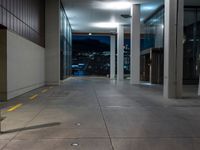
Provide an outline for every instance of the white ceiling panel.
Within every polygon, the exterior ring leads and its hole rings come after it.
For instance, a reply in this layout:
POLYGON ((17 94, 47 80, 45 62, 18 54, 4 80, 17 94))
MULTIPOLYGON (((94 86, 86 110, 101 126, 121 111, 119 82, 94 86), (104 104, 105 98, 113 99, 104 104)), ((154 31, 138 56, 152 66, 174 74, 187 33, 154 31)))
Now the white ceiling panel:
MULTIPOLYGON (((124 1, 135 4, 141 4, 141 20, 145 19, 164 3, 164 0, 62 0, 62 2, 66 11, 73 30, 73 32, 87 33, 91 32, 92 33, 105 33, 116 32, 116 28, 100 28, 95 26, 95 24, 100 23, 114 22, 122 24, 130 24, 130 18, 126 19, 120 16, 123 14, 129 14, 130 16, 130 8, 126 7, 126 5, 121 4, 121 6, 120 7, 114 4, 111 3, 114 2, 119 2, 124 1), (118 7, 121 8, 125 7, 123 8, 125 9, 119 10, 118 7)), ((186 5, 198 5, 200 4, 200 0, 185 0, 186 5)))

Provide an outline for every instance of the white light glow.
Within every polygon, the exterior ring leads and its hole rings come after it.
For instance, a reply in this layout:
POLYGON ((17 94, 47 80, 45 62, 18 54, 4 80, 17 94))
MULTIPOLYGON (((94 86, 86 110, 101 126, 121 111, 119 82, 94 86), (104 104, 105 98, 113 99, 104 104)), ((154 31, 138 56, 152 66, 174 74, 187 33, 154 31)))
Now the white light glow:
POLYGON ((143 22, 144 20, 144 18, 140 18, 140 21, 143 22))
POLYGON ((93 6, 96 8, 104 9, 111 10, 124 10, 132 8, 131 7, 131 3, 126 1, 119 1, 117 2, 95 2, 93 6))
POLYGON ((152 19, 152 22, 158 22, 158 19, 152 19))
POLYGON ((155 6, 142 6, 141 10, 144 11, 148 11, 156 9, 155 6))
POLYGON ((119 24, 120 23, 112 22, 100 22, 98 23, 93 23, 92 25, 93 27, 102 28, 117 28, 119 24))

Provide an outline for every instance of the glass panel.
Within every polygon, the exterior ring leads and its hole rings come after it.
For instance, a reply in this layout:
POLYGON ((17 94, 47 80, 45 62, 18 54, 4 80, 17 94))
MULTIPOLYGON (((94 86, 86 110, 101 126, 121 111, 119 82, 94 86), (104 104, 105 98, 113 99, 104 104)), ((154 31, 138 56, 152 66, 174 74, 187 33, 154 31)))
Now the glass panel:
MULTIPOLYGON (((191 8, 187 7, 186 9, 185 7, 184 20, 184 73, 183 75, 184 81, 187 81, 187 83, 193 83, 197 81, 198 81, 198 79, 200 68, 200 9, 198 8, 191 7, 191 8)), ((141 49, 143 50, 151 48, 163 48, 164 46, 164 8, 156 13, 147 20, 145 22, 145 33, 144 37, 141 41, 141 49)))
POLYGON ((63 80, 69 76, 71 75, 71 59, 72 61, 70 53, 71 39, 73 39, 69 36, 73 35, 71 33, 71 29, 70 24, 68 20, 67 16, 62 6, 61 7, 61 13, 60 11, 61 19, 61 27, 60 32, 61 32, 60 36, 61 34, 60 40, 61 44, 60 42, 61 52, 61 80, 63 80))
POLYGON ((187 81, 193 80, 195 79, 196 71, 196 12, 195 10, 197 9, 185 9, 184 29, 185 38, 184 47, 184 80, 187 81))
POLYGON ((148 20, 145 23, 145 32, 144 39, 140 42, 142 42, 141 47, 142 51, 143 50, 151 48, 163 48, 164 46, 164 9, 163 9, 159 11, 153 16, 148 20))
POLYGON ((198 68, 197 72, 200 73, 200 9, 198 9, 197 18, 197 43, 196 41, 197 45, 197 63, 198 67, 197 70, 198 68))

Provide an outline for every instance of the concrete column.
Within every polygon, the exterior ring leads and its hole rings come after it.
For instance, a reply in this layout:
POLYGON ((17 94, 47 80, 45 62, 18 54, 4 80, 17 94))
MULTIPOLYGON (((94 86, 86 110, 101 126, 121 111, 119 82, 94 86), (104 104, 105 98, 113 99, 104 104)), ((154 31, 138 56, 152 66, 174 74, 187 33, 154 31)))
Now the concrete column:
POLYGON ((119 25, 117 29, 118 36, 117 37, 117 80, 120 81, 124 80, 124 27, 121 25, 119 25))
POLYGON ((45 60, 46 66, 46 84, 49 85, 59 85, 60 83, 60 1, 58 0, 46 0, 46 6, 45 11, 46 9, 45 24, 45 40, 46 38, 45 45, 46 49, 45 52, 45 56, 46 62, 45 60))
POLYGON ((140 5, 136 4, 133 4, 132 7, 131 12, 132 16, 131 21, 131 68, 130 79, 131 84, 139 84, 140 82, 140 29, 140 5))
POLYGON ((116 68, 115 61, 116 49, 115 36, 113 35, 111 36, 110 37, 110 79, 115 79, 115 69, 116 71, 115 66, 116 68))
POLYGON ((182 90, 183 70, 183 29, 184 9, 184 0, 165 0, 165 36, 164 57, 164 97, 167 98, 181 98, 182 94, 182 90))

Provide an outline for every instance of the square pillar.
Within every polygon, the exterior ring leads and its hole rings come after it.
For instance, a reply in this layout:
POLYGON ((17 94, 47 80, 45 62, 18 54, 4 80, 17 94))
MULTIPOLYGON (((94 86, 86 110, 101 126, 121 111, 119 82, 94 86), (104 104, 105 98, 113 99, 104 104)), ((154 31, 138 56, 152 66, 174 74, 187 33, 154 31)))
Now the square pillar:
POLYGON ((116 47, 115 36, 113 35, 111 36, 110 37, 110 79, 115 79, 115 69, 116 71, 115 66, 116 68, 115 61, 116 51, 116 47))
POLYGON ((124 29, 123 25, 119 25, 117 29, 118 36, 117 39, 117 80, 120 81, 124 80, 124 29))
POLYGON ((167 98, 181 98, 182 94, 182 90, 183 72, 183 33, 184 7, 184 0, 165 0, 165 31, 164 62, 164 97, 167 98))
POLYGON ((139 84, 140 82, 140 29, 140 14, 141 16, 140 9, 140 5, 136 4, 133 4, 131 10, 132 17, 131 20, 131 65, 130 80, 131 84, 139 84))
POLYGON ((46 0, 45 17, 45 55, 46 71, 45 69, 46 75, 46 84, 49 85, 59 85, 60 83, 60 1, 58 0, 46 0))

